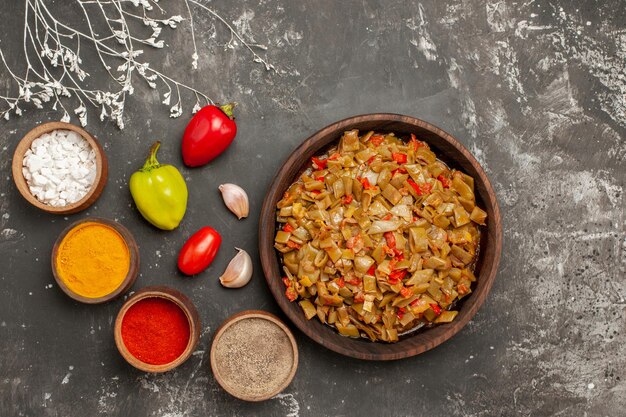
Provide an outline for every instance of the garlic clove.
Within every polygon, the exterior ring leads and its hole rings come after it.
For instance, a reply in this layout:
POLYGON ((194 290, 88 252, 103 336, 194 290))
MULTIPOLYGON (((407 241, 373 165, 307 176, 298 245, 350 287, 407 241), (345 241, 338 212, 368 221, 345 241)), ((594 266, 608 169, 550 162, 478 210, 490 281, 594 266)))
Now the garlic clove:
POLYGON ((239 251, 235 257, 231 260, 222 276, 219 278, 222 285, 228 288, 240 288, 246 285, 251 279, 253 270, 251 257, 249 255, 244 249, 235 248, 239 251))
POLYGON ((222 194, 222 196, 226 206, 240 219, 247 217, 249 213, 249 203, 247 194, 240 186, 228 183, 227 184, 223 184, 218 187, 222 194))

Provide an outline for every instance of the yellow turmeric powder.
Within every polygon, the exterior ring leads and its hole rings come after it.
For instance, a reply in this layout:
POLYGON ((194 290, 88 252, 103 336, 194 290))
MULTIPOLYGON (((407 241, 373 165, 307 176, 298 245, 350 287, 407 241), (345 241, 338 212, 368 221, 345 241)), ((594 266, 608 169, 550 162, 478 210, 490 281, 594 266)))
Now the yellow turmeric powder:
POLYGON ((108 295, 113 292, 122 284, 130 269, 130 251, 123 237, 112 227, 97 222, 84 222, 73 229, 61 240, 56 260, 56 266, 59 276, 65 285, 76 294, 89 298, 96 298, 108 295))

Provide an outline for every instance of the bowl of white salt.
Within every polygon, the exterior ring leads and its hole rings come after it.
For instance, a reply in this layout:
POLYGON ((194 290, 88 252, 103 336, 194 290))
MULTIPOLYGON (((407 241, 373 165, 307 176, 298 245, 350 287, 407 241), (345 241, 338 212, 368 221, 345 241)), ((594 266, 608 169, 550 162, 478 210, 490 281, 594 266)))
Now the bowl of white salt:
POLYGON ((80 127, 65 122, 50 122, 39 125, 27 133, 18 144, 15 150, 12 163, 13 178, 18 190, 27 201, 36 207, 47 212, 57 214, 68 214, 82 211, 94 203, 100 195, 107 181, 108 168, 106 156, 101 146, 93 136, 80 127))

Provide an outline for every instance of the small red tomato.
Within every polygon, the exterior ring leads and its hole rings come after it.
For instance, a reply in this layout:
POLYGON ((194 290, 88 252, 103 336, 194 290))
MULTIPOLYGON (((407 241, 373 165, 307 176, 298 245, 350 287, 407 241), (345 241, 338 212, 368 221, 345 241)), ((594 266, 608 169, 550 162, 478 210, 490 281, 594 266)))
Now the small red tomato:
POLYGON ((208 267, 214 259, 217 253, 221 243, 221 237, 217 231, 207 226, 202 228, 192 235, 184 244, 179 254, 178 261, 178 267, 180 271, 187 275, 194 275, 199 273, 208 267))
POLYGON ((227 104, 222 106, 208 105, 199 110, 192 118, 185 130, 182 142, 182 154, 185 165, 192 167, 202 166, 213 160, 224 151, 231 144, 235 137, 237 132, 237 128, 232 111, 236 104, 227 104))

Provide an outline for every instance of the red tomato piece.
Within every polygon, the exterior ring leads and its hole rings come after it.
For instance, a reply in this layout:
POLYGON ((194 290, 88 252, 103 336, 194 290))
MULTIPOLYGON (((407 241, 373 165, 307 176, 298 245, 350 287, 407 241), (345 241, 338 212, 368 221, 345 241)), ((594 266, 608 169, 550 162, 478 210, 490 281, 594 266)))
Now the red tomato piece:
POLYGON ((388 276, 388 282, 393 285, 396 284, 404 279, 407 274, 407 270, 393 270, 388 276))
POLYGON ((437 317, 438 316, 441 314, 441 307, 437 304, 433 303, 429 304, 429 305, 437 317))
POLYGON ((380 135, 372 135, 368 141, 376 146, 379 146, 384 140, 384 136, 380 135))
POLYGON ((415 152, 420 147, 426 147, 426 145, 423 141, 419 141, 417 140, 415 135, 413 134, 411 134, 411 138, 410 142, 415 152))
POLYGON ((428 183, 425 183, 421 186, 416 183, 413 180, 409 179, 407 181, 419 196, 430 194, 432 190, 432 185, 428 183))
POLYGON ((359 286, 361 284, 361 280, 355 277, 347 281, 350 284, 355 286, 359 286))
POLYGON ((450 180, 442 175, 440 175, 436 178, 443 184, 441 185, 445 188, 449 188, 451 183, 450 184, 450 180))
POLYGON ((393 232, 385 232, 384 235, 384 237, 386 241, 388 247, 393 249, 396 247, 396 243, 395 236, 393 232))
POLYGON ((285 292, 285 294, 289 301, 291 302, 295 301, 298 297, 298 295, 294 288, 292 287, 288 287, 285 292))
POLYGON ((406 287, 404 287, 400 290, 400 293, 404 298, 408 298, 412 296, 413 296, 413 291, 410 289, 406 287))
POLYGON ((402 153, 392 153, 392 159, 396 162, 400 164, 403 164, 407 162, 407 155, 402 153))
POLYGON ((320 170, 325 169, 327 164, 327 160, 326 159, 322 160, 316 157, 312 157, 311 159, 313 164, 320 170))
POLYGON ((300 249, 301 247, 301 245, 294 242, 290 240, 286 243, 288 247, 295 249, 300 249))

